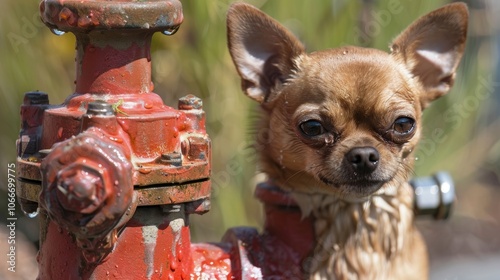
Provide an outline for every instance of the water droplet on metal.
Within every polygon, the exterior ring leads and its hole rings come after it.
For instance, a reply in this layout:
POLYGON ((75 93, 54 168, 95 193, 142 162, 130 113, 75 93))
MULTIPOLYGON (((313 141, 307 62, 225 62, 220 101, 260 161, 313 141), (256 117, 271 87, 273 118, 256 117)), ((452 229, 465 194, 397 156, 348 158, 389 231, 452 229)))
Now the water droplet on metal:
POLYGON ((38 216, 39 212, 38 207, 37 210, 35 212, 27 213, 25 214, 30 218, 34 218, 38 216))
POLYGON ((58 36, 64 35, 66 32, 60 30, 55 28, 52 28, 50 29, 52 33, 58 36))
POLYGON ((179 26, 174 26, 162 31, 162 34, 169 36, 174 35, 178 30, 180 26, 178 25, 179 26))

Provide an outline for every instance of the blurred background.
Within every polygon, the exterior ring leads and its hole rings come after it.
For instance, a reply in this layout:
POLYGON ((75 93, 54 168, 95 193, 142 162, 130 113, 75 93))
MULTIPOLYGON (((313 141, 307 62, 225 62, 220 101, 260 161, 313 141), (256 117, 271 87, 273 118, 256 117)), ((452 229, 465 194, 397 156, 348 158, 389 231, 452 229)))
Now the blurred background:
MULTIPOLYGON (((425 113, 424 135, 417 156, 415 176, 429 175, 439 170, 449 171, 455 180, 458 193, 458 202, 451 220, 443 222, 424 220, 418 222, 429 244, 433 279, 500 279, 500 82, 499 61, 500 41, 499 2, 491 0, 467 0, 470 10, 469 36, 466 50, 455 85, 450 94, 436 102, 425 113)), ((191 216, 192 235, 195 242, 218 241, 229 227, 244 225, 260 228, 262 221, 261 205, 253 198, 257 164, 246 148, 251 146, 251 130, 258 111, 257 106, 241 93, 239 78, 227 52, 225 16, 230 1, 212 0, 208 1, 182 1, 185 20, 177 34, 169 38, 157 33, 153 39, 152 55, 155 92, 161 96, 166 104, 175 107, 179 97, 192 93, 202 98, 207 116, 207 126, 213 145, 213 187, 212 210, 203 216, 191 216)), ((74 35, 55 36, 39 21, 38 10, 39 0, 1 0, 0 5, 0 158, 0 223, 5 223, 7 212, 6 188, 8 163, 15 162, 15 142, 20 127, 19 110, 25 91, 39 90, 49 93, 51 104, 61 103, 74 89, 74 35)), ((394 37, 419 16, 449 2, 443 0, 433 1, 377 0, 352 1, 342 0, 255 0, 248 1, 280 21, 302 40, 310 51, 352 44, 388 50, 388 45, 394 37)), ((18 280, 25 273, 28 280, 36 277, 36 248, 38 237, 37 221, 18 213, 17 240, 27 240, 24 247, 18 247, 18 267, 25 272, 15 273, 18 280)), ((4 270, 5 261, 0 256, 0 279, 4 270)), ((7 239, 0 236, 2 250, 7 239)))

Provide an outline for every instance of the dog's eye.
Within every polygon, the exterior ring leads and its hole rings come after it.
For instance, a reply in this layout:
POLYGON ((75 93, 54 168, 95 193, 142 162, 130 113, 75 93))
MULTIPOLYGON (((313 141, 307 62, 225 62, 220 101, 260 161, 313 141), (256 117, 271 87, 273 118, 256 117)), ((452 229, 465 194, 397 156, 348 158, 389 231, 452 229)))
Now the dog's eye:
POLYGON ((415 126, 415 120, 412 119, 408 117, 400 117, 396 119, 393 125, 393 130, 398 134, 407 134, 412 132, 415 126))
POLYGON ((319 121, 313 120, 309 120, 300 124, 300 129, 304 135, 311 137, 317 136, 323 134, 325 131, 323 126, 319 121))

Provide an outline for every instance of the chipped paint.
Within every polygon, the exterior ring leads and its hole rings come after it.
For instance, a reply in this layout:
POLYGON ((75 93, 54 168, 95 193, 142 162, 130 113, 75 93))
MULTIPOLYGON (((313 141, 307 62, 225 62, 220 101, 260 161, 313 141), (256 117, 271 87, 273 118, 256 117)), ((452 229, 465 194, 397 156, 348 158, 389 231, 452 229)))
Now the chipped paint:
POLYGON ((143 260, 147 267, 146 274, 147 279, 151 279, 154 271, 154 251, 156 246, 156 242, 158 235, 158 229, 156 225, 146 225, 141 228, 144 245, 144 260, 143 260))

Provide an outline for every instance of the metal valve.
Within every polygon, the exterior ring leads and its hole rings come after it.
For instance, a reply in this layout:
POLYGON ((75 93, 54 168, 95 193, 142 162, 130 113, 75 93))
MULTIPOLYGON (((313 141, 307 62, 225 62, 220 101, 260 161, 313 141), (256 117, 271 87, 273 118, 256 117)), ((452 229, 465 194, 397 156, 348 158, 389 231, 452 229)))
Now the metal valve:
POLYGON ((453 181, 449 173, 445 172, 438 172, 431 176, 411 179, 410 183, 414 190, 415 194, 414 205, 414 209, 417 216, 433 216, 434 219, 439 220, 449 219, 455 199, 455 189, 453 181))

